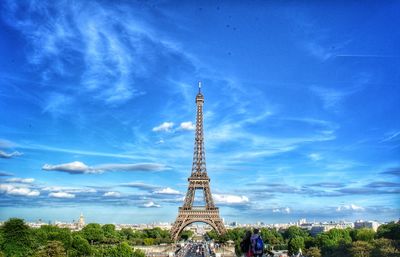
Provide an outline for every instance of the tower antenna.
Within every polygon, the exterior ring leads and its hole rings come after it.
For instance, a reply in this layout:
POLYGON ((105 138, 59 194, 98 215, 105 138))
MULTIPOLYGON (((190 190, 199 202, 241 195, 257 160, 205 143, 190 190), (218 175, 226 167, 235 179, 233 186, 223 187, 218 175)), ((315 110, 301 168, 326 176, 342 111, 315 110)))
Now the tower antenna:
POLYGON ((202 84, 201 81, 198 82, 199 94, 201 91, 202 84))

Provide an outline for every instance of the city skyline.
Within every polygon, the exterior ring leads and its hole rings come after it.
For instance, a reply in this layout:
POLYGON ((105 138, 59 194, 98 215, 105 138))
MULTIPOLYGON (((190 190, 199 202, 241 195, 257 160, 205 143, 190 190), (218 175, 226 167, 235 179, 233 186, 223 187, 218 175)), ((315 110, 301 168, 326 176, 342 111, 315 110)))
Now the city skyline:
POLYGON ((400 216, 400 88, 400 35, 397 28, 400 4, 396 2, 300 3, 255 1, 253 5, 226 2, 212 3, 75 1, 72 5, 65 1, 5 1, 1 3, 0 36, 0 110, 0 221, 16 216, 28 220, 68 220, 84 212, 88 222, 111 223, 130 223, 173 222, 183 201, 192 164, 196 107, 197 81, 202 81, 204 98, 204 132, 207 168, 214 200, 225 221, 283 223, 304 218, 312 220, 398 220, 400 216))

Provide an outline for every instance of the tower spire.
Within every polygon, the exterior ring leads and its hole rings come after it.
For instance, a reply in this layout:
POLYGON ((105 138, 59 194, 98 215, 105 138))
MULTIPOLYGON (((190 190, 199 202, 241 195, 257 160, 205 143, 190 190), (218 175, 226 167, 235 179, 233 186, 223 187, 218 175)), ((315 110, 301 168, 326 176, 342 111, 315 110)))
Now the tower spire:
POLYGON ((200 81, 199 80, 198 85, 199 93, 201 93, 202 82, 200 81))

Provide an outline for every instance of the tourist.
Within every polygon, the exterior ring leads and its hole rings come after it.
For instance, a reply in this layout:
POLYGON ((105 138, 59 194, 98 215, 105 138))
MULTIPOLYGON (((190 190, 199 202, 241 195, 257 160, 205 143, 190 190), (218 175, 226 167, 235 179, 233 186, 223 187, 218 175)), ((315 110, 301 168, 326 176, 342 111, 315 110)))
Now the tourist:
POLYGON ((259 229, 254 228, 256 229, 253 230, 253 234, 251 237, 251 247, 254 257, 261 257, 263 254, 264 248, 264 244, 260 234, 259 233, 259 229))
POLYGON ((253 254, 251 248, 251 231, 247 230, 245 235, 240 244, 241 250, 245 257, 249 257, 253 256, 253 254))

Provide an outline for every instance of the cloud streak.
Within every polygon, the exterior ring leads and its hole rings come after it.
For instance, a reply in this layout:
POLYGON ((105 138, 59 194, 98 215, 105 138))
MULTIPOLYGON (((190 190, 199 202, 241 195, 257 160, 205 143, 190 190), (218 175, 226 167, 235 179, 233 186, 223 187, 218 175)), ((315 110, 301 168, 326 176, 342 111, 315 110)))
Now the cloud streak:
POLYGON ((23 154, 17 151, 11 152, 12 153, 7 153, 3 151, 0 150, 0 158, 9 159, 15 157, 22 156, 23 154))
POLYGON ((78 161, 74 161, 74 162, 55 165, 47 164, 43 165, 42 169, 46 171, 56 171, 63 172, 71 174, 99 174, 104 172, 113 171, 130 171, 128 172, 137 171, 162 171, 168 169, 165 165, 153 163, 124 164, 105 164, 94 166, 89 166, 83 163, 78 161))

